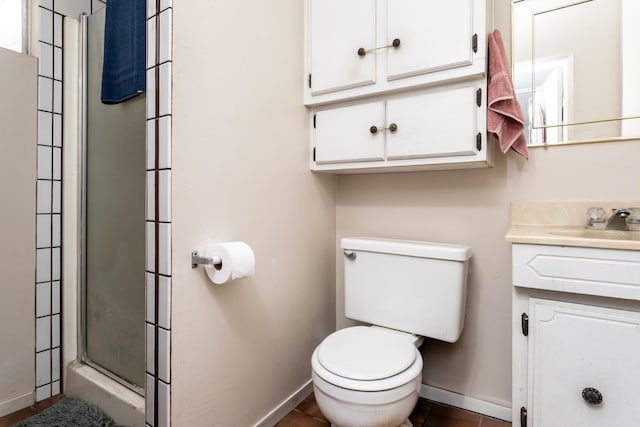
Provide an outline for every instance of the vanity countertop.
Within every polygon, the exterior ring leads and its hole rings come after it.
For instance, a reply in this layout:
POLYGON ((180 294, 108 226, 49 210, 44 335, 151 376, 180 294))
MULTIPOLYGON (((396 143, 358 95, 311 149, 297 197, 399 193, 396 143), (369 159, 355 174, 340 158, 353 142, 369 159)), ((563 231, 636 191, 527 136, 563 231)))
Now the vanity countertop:
POLYGON ((640 201, 627 201, 617 202, 613 201, 597 202, 570 201, 566 202, 550 201, 541 201, 525 202, 518 201, 512 202, 511 213, 511 224, 505 238, 507 242, 515 243, 600 248, 630 250, 640 250, 640 231, 594 230, 584 229, 588 219, 587 211, 590 207, 597 206, 605 208, 609 213, 615 208, 640 206, 640 201))

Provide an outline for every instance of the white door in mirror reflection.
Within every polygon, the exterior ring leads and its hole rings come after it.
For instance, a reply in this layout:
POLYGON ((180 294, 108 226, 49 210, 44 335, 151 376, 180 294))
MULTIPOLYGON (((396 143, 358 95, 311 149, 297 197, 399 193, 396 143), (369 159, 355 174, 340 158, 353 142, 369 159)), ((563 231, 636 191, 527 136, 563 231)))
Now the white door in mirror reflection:
POLYGON ((571 89, 568 82, 571 66, 571 58, 562 58, 558 59, 549 59, 537 61, 535 69, 533 69, 530 62, 515 63, 514 84, 517 98, 522 108, 524 117, 526 130, 525 135, 529 145, 561 142, 566 139, 567 129, 563 126, 569 123, 571 119, 569 115, 568 101, 571 97, 571 89), (530 83, 535 80, 535 84, 530 83))

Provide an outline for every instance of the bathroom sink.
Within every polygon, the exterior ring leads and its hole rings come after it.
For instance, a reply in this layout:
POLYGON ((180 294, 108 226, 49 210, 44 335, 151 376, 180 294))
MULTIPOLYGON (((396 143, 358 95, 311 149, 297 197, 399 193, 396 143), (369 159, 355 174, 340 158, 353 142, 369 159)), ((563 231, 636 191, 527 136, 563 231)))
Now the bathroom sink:
POLYGON ((640 231, 603 230, 583 229, 559 229, 555 230, 550 230, 549 233, 554 235, 579 238, 592 239, 619 240, 623 240, 640 241, 640 231))

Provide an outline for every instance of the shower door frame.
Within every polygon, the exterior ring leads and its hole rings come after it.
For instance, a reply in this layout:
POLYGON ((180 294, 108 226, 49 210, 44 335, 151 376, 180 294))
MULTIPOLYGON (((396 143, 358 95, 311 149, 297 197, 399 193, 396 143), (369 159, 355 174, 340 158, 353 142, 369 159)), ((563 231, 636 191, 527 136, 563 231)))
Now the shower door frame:
POLYGON ((87 141, 88 137, 87 132, 88 107, 87 103, 88 95, 87 75, 88 69, 88 14, 82 13, 80 17, 81 24, 80 29, 81 36, 80 51, 80 74, 79 78, 80 84, 80 151, 79 155, 80 173, 80 241, 78 254, 80 269, 80 277, 78 315, 80 322, 78 329, 78 358, 80 362, 89 366, 136 393, 144 397, 145 389, 124 379, 115 373, 90 360, 87 351, 87 258, 86 254, 87 248, 87 141))

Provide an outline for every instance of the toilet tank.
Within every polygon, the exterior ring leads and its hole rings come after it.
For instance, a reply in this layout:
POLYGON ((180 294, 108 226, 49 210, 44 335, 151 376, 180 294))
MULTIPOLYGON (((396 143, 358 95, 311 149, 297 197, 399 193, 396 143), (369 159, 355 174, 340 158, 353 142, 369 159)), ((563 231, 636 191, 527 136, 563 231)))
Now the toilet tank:
POLYGON ((341 245, 344 255, 345 316, 351 319, 454 343, 459 337, 464 324, 468 267, 471 251, 470 246, 414 241, 354 237, 341 239, 341 245))

